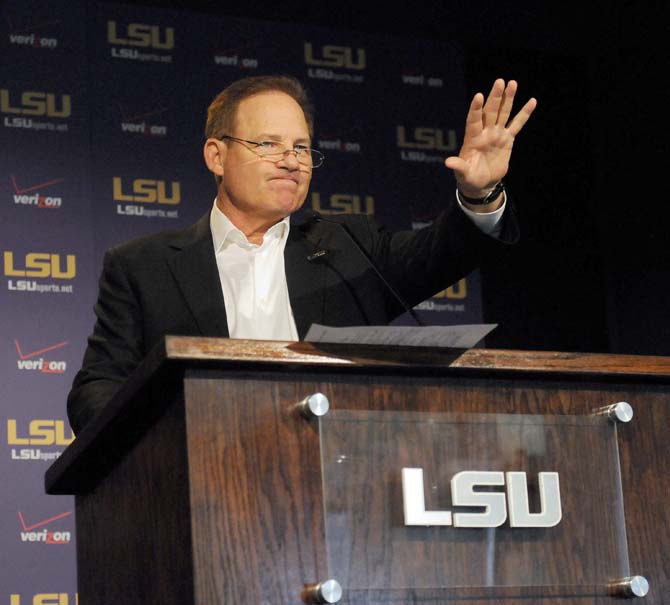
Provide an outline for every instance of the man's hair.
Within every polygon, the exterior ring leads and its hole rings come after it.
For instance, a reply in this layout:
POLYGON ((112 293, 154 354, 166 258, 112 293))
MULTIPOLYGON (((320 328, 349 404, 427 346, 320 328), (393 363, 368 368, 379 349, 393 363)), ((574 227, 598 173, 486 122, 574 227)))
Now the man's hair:
POLYGON ((209 106, 205 130, 206 137, 218 138, 231 133, 239 104, 243 100, 254 95, 266 92, 282 92, 294 99, 302 109, 306 120, 310 136, 313 136, 314 111, 303 85, 296 79, 290 76, 271 75, 248 77, 235 81, 218 94, 209 106))

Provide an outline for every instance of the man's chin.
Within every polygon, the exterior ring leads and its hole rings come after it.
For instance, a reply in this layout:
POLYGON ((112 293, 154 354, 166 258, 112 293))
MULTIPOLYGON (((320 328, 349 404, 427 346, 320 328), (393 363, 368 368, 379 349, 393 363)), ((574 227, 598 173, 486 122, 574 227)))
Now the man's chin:
POLYGON ((304 200, 297 200, 294 195, 293 197, 285 199, 280 199, 276 201, 275 207, 280 218, 277 220, 280 220, 299 210, 304 204, 304 200))

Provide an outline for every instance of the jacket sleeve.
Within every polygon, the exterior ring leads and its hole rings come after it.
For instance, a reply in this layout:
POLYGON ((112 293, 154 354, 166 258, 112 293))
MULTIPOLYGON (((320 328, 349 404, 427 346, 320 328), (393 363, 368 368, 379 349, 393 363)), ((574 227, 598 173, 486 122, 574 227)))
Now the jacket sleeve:
POLYGON ((99 294, 94 308, 96 321, 93 332, 89 337, 81 369, 76 375, 67 402, 68 418, 75 433, 79 432, 105 405, 139 363, 144 355, 142 342, 141 309, 117 253, 112 249, 105 254, 102 274, 99 281, 99 294))
MULTIPOLYGON (((499 235, 494 237, 483 233, 465 214, 454 199, 431 225, 418 230, 387 233, 370 222, 372 254, 382 271, 395 286, 410 306, 416 305, 461 279, 479 266, 482 261, 517 241, 519 237, 519 229, 512 200, 508 200, 499 235)), ((390 315, 397 316, 404 311, 396 301, 389 299, 390 315)))

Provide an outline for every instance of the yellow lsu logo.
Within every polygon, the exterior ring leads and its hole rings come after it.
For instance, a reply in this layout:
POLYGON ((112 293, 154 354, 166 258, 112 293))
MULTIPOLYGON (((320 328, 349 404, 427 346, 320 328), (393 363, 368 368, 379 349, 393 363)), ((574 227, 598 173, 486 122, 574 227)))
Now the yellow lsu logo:
POLYGON ((71 96, 67 94, 59 95, 52 93, 33 91, 25 91, 20 94, 18 101, 12 99, 9 89, 0 89, 0 112, 8 114, 19 114, 29 116, 44 116, 56 118, 68 118, 71 114, 71 96))
POLYGON ((349 214, 361 214, 374 215, 374 200, 373 196, 367 195, 363 196, 355 194, 335 193, 329 196, 327 201, 322 200, 322 195, 318 192, 311 192, 311 206, 314 211, 324 214, 334 214, 338 213, 349 214))
POLYGON ((10 251, 4 251, 4 275, 10 277, 33 277, 42 278, 51 277, 57 279, 73 279, 76 275, 76 256, 71 254, 66 255, 64 266, 62 260, 61 255, 57 254, 32 252, 25 255, 25 259, 23 263, 23 268, 17 268, 14 258, 14 253, 10 251))
POLYGON ((448 288, 436 294, 431 298, 465 299, 467 295, 467 283, 465 277, 448 288))
POLYGON ((175 205, 180 203, 180 183, 173 181, 170 185, 170 192, 168 196, 168 183, 162 180, 140 179, 134 179, 132 182, 132 191, 129 193, 124 193, 124 185, 121 177, 113 177, 113 197, 114 201, 127 202, 154 203, 175 205))
POLYGON ((7 440, 9 445, 57 445, 66 446, 73 442, 75 437, 72 429, 66 429, 65 422, 61 420, 36 419, 29 422, 28 427, 27 436, 24 432, 20 437, 16 419, 7 419, 7 440))
POLYGON ((107 40, 109 44, 131 46, 164 50, 169 50, 174 48, 174 28, 170 27, 164 28, 164 35, 162 40, 161 29, 159 26, 139 23, 131 23, 127 25, 124 32, 122 26, 117 29, 117 25, 116 21, 107 21, 107 40))
POLYGON ((311 42, 304 42, 304 61, 308 65, 331 67, 343 67, 348 69, 361 70, 365 69, 366 63, 366 56, 365 49, 360 48, 356 49, 356 58, 354 61, 354 50, 350 47, 327 45, 322 46, 320 52, 320 58, 315 57, 313 46, 311 42))
POLYGON ((71 597, 66 593, 40 593, 33 595, 32 599, 22 600, 20 594, 12 593, 10 596, 10 605, 78 605, 78 594, 76 593, 71 597))
POLYGON ((402 148, 428 150, 451 151, 456 150, 457 143, 456 134, 454 130, 445 131, 439 128, 419 127, 412 129, 409 136, 405 126, 399 125, 396 128, 397 146, 402 148))
POLYGON ((76 593, 71 597, 66 593, 40 593, 33 595, 32 599, 22 600, 20 594, 11 593, 10 596, 10 605, 78 605, 78 594, 76 593))

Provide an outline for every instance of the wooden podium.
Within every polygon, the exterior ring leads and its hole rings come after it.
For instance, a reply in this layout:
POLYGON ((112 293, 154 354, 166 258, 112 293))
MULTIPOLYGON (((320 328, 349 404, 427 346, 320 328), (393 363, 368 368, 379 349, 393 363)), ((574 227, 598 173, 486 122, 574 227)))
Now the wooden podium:
MULTIPOLYGON (((670 603, 670 358, 473 349, 468 351, 286 343, 168 336, 150 355, 94 422, 85 429, 46 473, 46 489, 49 494, 75 494, 79 596, 81 604, 240 605, 297 605, 310 597, 309 586, 329 579, 318 420, 305 418, 296 405, 313 392, 325 393, 333 409, 371 411, 587 415, 614 402, 627 401, 634 407, 635 420, 618 433, 630 570, 649 579, 650 591, 642 603, 670 603)), ((604 588, 582 596, 562 596, 562 588, 497 592, 495 596, 457 591, 433 594, 368 592, 344 593, 340 603, 420 603, 465 602, 471 605, 498 603, 616 603, 619 597, 609 596, 604 588)), ((558 568, 571 566, 569 555, 549 562, 558 568)), ((374 492, 376 478, 366 478, 374 492)))

